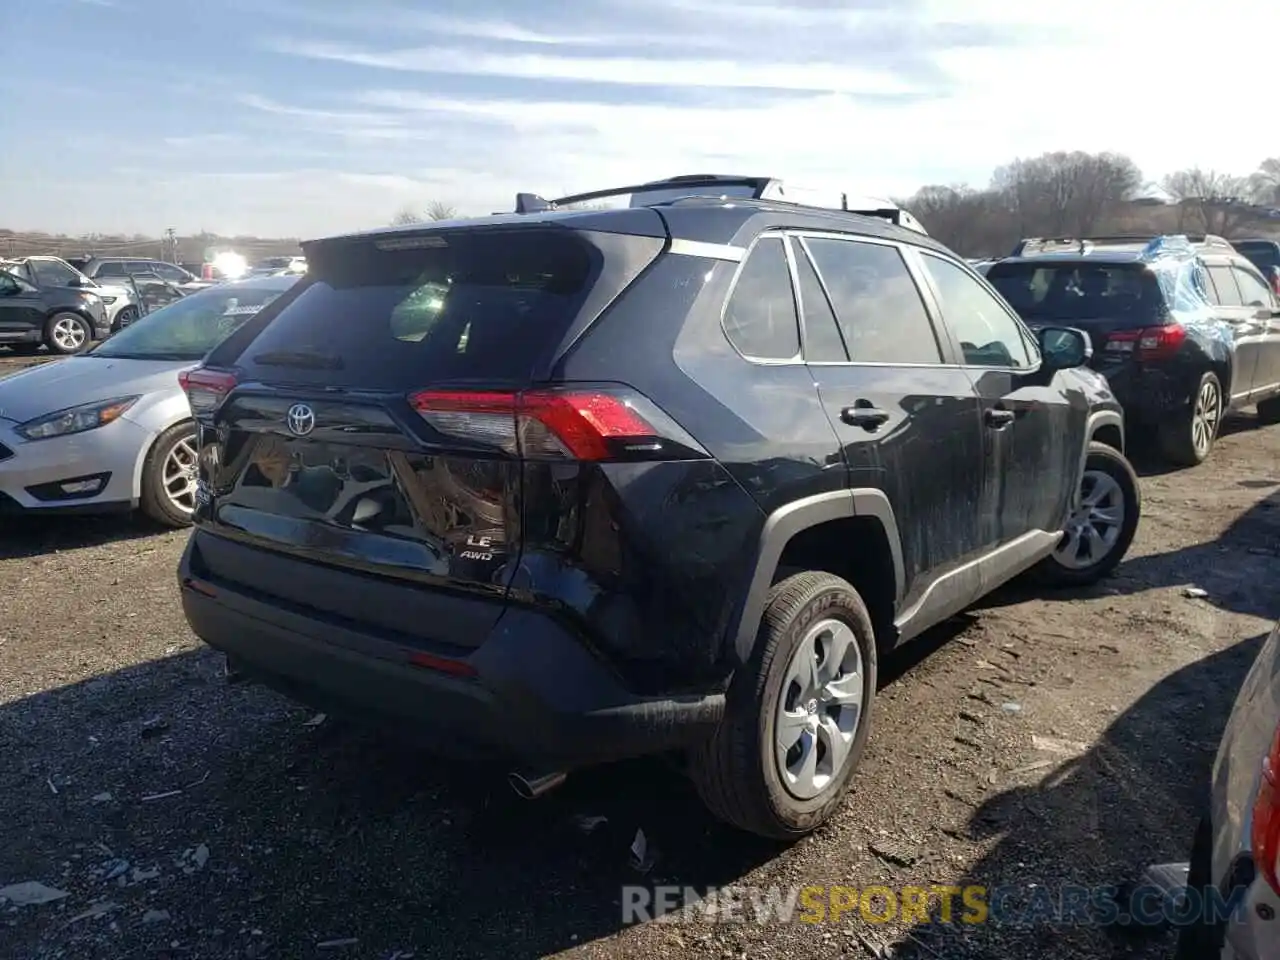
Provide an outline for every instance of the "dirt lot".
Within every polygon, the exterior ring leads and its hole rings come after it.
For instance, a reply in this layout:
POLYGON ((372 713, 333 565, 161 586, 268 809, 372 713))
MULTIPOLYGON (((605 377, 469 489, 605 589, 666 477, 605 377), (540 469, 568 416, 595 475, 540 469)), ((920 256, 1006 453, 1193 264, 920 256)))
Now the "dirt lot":
POLYGON ((1095 590, 1043 599, 1010 589, 888 663, 871 743, 845 814, 817 835, 787 850, 746 839, 711 822, 681 779, 660 763, 635 763, 581 774, 536 804, 515 799, 499 775, 449 767, 385 739, 325 721, 263 689, 224 685, 219 663, 188 634, 178 603, 173 569, 186 536, 117 520, 14 524, 0 530, 0 884, 37 880, 69 895, 42 906, 0 907, 0 957, 300 957, 419 958, 491 956, 798 958, 868 957, 890 943, 897 957, 1167 957, 1172 936, 1087 928, 873 924, 847 917, 838 925, 742 924, 707 916, 685 925, 622 925, 621 885, 939 884, 1038 885, 1123 883, 1151 862, 1184 857, 1216 743, 1236 688, 1280 604, 1280 429, 1258 430, 1248 418, 1232 425, 1207 466, 1144 478, 1145 515, 1133 553, 1117 575, 1095 590), (628 849, 640 828, 656 861, 647 876, 630 867, 628 849), (592 831, 581 817, 607 817, 592 831))

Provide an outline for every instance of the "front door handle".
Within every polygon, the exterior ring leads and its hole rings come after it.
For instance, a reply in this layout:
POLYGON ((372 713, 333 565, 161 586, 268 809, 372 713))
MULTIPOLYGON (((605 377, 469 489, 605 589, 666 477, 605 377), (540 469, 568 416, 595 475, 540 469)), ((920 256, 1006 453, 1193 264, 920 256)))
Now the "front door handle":
POLYGON ((985 418, 988 425, 998 429, 1002 428, 1013 422, 1017 416, 1015 412, 1011 410, 996 408, 989 408, 985 414, 985 418))
POLYGON ((853 406, 844 408, 840 412, 841 421, 852 426, 860 426, 869 431, 873 431, 885 423, 890 419, 890 415, 887 411, 871 406, 867 401, 860 401, 853 406))

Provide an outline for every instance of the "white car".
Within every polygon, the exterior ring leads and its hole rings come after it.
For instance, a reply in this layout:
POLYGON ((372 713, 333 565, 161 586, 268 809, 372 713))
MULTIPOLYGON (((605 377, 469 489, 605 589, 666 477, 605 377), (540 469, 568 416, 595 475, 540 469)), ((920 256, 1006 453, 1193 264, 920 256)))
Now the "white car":
POLYGON ((1176 960, 1280 960, 1280 625, 1276 623, 1240 688, 1219 746, 1211 777, 1209 809, 1196 832, 1189 863, 1165 864, 1148 869, 1146 881, 1173 897, 1181 897, 1190 923, 1181 924, 1176 960))
POLYGON ((0 380, 0 511, 32 514, 126 512, 140 507, 152 519, 174 527, 188 525, 195 504, 196 442, 188 400, 179 383, 179 373, 197 364, 218 342, 298 282, 295 276, 229 282, 191 295, 149 314, 84 354, 30 368, 0 380))

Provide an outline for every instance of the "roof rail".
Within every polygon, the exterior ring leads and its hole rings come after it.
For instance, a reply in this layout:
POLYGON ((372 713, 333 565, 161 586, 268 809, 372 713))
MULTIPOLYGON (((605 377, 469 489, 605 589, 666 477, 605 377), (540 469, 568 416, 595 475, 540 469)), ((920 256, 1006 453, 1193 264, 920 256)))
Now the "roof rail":
POLYGON ((1018 242, 1009 256, 1014 257, 1020 257, 1032 252, 1042 252, 1051 247, 1075 247, 1080 254, 1086 251, 1086 240, 1082 239, 1065 237, 1057 238, 1049 238, 1034 237, 1022 239, 1018 242))
POLYGON ((926 233, 922 225, 908 212, 884 200, 857 197, 851 202, 848 192, 833 196, 818 191, 786 187, 781 179, 774 177, 709 174, 690 174, 637 184, 601 189, 548 200, 531 193, 518 193, 516 201, 516 213, 534 213, 557 209, 574 204, 630 195, 632 207, 694 199, 729 198, 763 200, 852 213, 885 220, 920 233, 926 233))

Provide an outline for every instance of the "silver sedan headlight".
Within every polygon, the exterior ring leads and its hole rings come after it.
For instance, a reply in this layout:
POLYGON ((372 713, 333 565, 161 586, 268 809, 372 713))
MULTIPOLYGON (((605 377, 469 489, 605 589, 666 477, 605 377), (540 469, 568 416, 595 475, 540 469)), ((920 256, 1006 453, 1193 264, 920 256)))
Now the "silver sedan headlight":
POLYGON ((29 440, 40 440, 80 433, 99 428, 115 421, 137 402, 140 397, 132 396, 88 403, 65 409, 27 421, 15 429, 17 433, 29 440))

